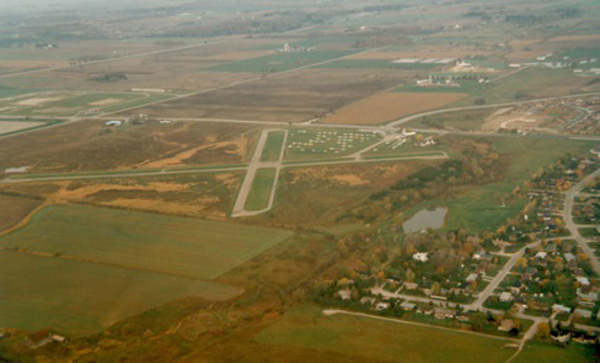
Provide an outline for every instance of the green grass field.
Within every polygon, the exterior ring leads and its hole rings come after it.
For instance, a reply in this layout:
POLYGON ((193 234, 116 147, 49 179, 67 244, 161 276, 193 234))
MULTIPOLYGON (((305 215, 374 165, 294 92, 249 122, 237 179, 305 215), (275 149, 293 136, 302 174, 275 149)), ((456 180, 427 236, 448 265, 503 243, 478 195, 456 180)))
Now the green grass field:
POLYGON ((45 208, 35 215, 28 225, 0 239, 0 246, 7 248, 17 248, 49 254, 53 254, 106 264, 200 279, 213 279, 219 276, 277 243, 289 237, 292 233, 284 230, 243 225, 114 209, 74 205, 56 205, 45 208))
POLYGON ((262 168, 257 171, 253 180, 250 193, 246 202, 245 209, 248 211, 255 211, 264 209, 268 207, 271 191, 274 183, 275 173, 275 168, 262 168))
POLYGON ((522 352, 516 357, 515 362, 522 363, 581 363, 598 361, 593 354, 593 348, 579 344, 573 343, 566 348, 561 347, 553 344, 547 344, 533 342, 526 344, 522 352))
POLYGON ((509 341, 439 329, 344 315, 324 317, 319 309, 308 308, 289 311, 284 315, 283 319, 269 326, 257 335, 256 340, 261 343, 300 348, 335 354, 350 361, 407 362, 504 362, 515 350, 502 348, 509 341))
POLYGON ((343 59, 319 66, 318 68, 327 68, 350 69, 380 69, 384 68, 397 69, 411 69, 430 70, 442 66, 441 64, 431 63, 393 63, 389 60, 373 59, 343 59))
POLYGON ((192 296, 218 301, 234 297, 242 292, 240 289, 225 285, 156 273, 85 262, 66 260, 57 258, 36 256, 24 253, 0 252, 0 284, 2 291, 2 303, 0 303, 0 327, 12 327, 33 331, 45 328, 50 328, 68 336, 81 336, 91 334, 129 317, 169 302, 192 296))
POLYGON ((268 137, 261 156, 261 161, 278 161, 280 156, 283 145, 284 138, 286 132, 278 130, 269 132, 268 137))
POLYGON ((300 52, 276 54, 245 60, 237 61, 209 67, 202 69, 204 71, 239 72, 268 73, 273 73, 318 63, 348 55, 354 52, 349 51, 312 51, 310 52, 300 52))
POLYGON ((500 153, 509 155, 510 165, 502 181, 478 186, 454 199, 435 202, 445 204, 450 210, 446 219, 445 229, 452 230, 462 227, 474 231, 482 231, 486 229, 495 229, 505 222, 507 218, 515 216, 522 208, 525 200, 515 203, 504 204, 503 198, 509 195, 515 186, 523 184, 534 172, 568 154, 577 155, 586 152, 593 145, 588 142, 553 139, 502 138, 493 142, 493 147, 500 153))

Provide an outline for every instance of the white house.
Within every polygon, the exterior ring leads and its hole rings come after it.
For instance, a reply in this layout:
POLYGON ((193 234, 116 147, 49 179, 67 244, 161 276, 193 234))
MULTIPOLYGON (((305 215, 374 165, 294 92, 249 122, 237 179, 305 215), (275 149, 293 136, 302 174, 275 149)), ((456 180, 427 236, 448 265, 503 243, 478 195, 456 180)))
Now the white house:
POLYGON ((429 258, 428 257, 428 253, 426 252, 418 252, 412 255, 413 259, 425 263, 423 262, 427 262, 429 258))
POLYGON ((537 253, 536 252, 535 258, 540 259, 546 259, 547 255, 547 252, 541 251, 537 253))
POLYGON ((563 305, 558 304, 554 304, 552 307, 552 311, 558 313, 570 313, 572 309, 563 305))
POLYGON ((499 298, 501 302, 509 302, 513 300, 513 297, 511 293, 509 292, 502 292, 499 298))
POLYGON ((577 276, 576 279, 581 285, 586 286, 590 285, 590 282, 588 278, 586 277, 581 276, 577 276))
POLYGON ((116 120, 110 120, 112 121, 108 121, 104 124, 107 126, 115 126, 117 127, 122 125, 122 121, 116 120))

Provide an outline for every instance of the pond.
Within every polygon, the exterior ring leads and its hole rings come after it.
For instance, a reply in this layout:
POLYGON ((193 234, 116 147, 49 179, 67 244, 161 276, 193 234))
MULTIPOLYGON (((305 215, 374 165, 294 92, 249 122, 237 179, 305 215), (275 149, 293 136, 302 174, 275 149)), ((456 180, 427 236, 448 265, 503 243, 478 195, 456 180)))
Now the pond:
POLYGON ((441 228, 444 224, 446 216, 448 212, 448 208, 439 206, 434 209, 430 209, 424 208, 418 212, 405 222, 403 224, 403 228, 405 233, 417 233, 430 228, 433 229, 437 229, 441 228))

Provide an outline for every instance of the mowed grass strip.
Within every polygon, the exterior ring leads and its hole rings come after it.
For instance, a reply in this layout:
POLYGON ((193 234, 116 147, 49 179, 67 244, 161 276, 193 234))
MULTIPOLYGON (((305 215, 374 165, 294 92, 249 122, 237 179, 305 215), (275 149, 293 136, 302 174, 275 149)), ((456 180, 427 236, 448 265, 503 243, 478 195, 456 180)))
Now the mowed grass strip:
POLYGON ((51 328, 60 333, 73 337, 91 334, 129 317, 169 302, 193 296, 215 301, 227 300, 243 293, 241 289, 225 285, 161 274, 92 263, 37 256, 24 253, 0 252, 0 289, 2 293, 2 299, 0 303, 0 326, 17 328, 32 331, 44 328, 51 328))
POLYGON ((431 328, 346 315, 323 316, 319 309, 300 309, 287 312, 281 320, 269 326, 255 338, 261 343, 280 345, 335 354, 350 361, 411 362, 505 362, 515 350, 502 348, 508 341, 463 333, 431 328))
POLYGON ((246 201, 245 210, 250 211, 256 211, 264 209, 268 207, 269 200, 275 177, 275 168, 263 168, 257 170, 252 184, 250 193, 246 201))
POLYGON ((0 239, 0 246, 7 248, 19 248, 42 253, 51 254, 129 268, 200 279, 214 279, 241 263, 289 237, 292 233, 286 230, 195 219, 115 209, 76 205, 53 205, 38 212, 26 226, 7 235, 0 239))
POLYGON ((285 131, 270 131, 261 156, 261 161, 278 161, 279 159, 285 136, 285 131))

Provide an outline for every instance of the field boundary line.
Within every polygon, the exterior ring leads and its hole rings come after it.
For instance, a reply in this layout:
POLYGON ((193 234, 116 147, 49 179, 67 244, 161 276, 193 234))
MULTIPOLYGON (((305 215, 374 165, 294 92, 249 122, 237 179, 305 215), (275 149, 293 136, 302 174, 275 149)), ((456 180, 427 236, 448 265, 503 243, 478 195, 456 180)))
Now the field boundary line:
POLYGON ((28 250, 23 250, 4 247, 0 247, 0 252, 25 254, 42 258, 60 259, 67 261, 73 261, 83 263, 92 264, 124 269, 125 270, 133 270, 138 271, 172 276, 196 281, 212 283, 223 285, 225 284, 218 283, 208 279, 203 279, 186 275, 171 272, 159 271, 138 267, 126 266, 116 263, 98 261, 76 256, 59 254, 55 254, 48 252, 44 252, 28 250))

